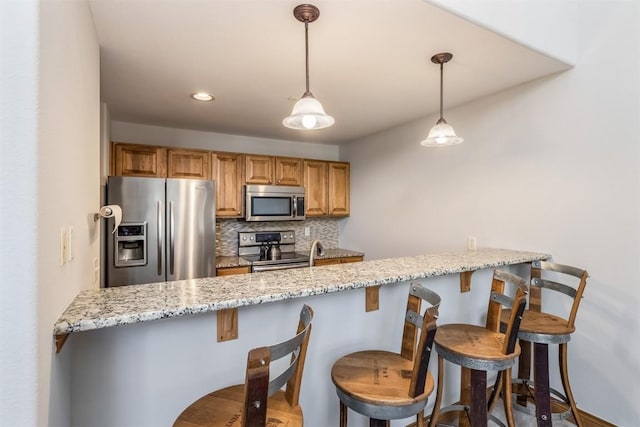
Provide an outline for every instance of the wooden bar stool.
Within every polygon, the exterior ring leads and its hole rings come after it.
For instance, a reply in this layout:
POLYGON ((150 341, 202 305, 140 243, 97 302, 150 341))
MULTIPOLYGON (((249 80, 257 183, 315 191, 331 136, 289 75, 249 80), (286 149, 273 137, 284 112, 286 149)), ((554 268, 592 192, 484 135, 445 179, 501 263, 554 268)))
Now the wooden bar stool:
MULTIPOLYGON (((567 345, 575 328, 575 320, 588 275, 587 271, 566 265, 543 261, 534 261, 531 270, 531 284, 529 298, 529 308, 524 312, 519 333, 520 344, 522 349, 519 359, 518 378, 512 382, 519 385, 514 389, 519 396, 515 409, 534 415, 534 411, 527 407, 527 397, 533 398, 535 403, 535 415, 539 427, 550 427, 553 419, 565 419, 572 413, 577 426, 583 425, 569 384, 567 358, 567 345), (542 312, 542 289, 558 292, 572 298, 572 305, 567 319, 551 314, 542 312), (549 386, 549 373, 548 348, 550 344, 559 344, 559 361, 560 375, 565 395, 549 386), (551 413, 551 393, 568 405, 569 409, 562 413, 551 413), (534 371, 534 380, 530 381, 531 345, 533 343, 534 371)), ((502 321, 506 322, 508 313, 504 311, 502 321)))
MULTIPOLYGON (((487 403, 487 371, 506 371, 506 378, 510 378, 511 368, 520 352, 516 341, 521 317, 526 305, 527 284, 525 280, 515 275, 497 269, 494 271, 485 327, 466 324, 451 324, 440 326, 435 338, 435 346, 438 356, 438 382, 436 399, 430 419, 429 427, 436 426, 441 413, 452 411, 465 411, 472 427, 486 427, 488 418, 501 425, 505 425, 490 414, 495 398, 495 392, 487 403), (444 359, 470 370, 471 387, 469 405, 463 404, 454 405, 440 409, 444 380, 444 359), (500 332, 500 320, 503 307, 513 308, 505 333, 500 332), (515 296, 511 298, 505 294, 505 283, 515 286, 515 296)), ((511 394, 511 382, 504 380, 505 392, 504 406, 508 425, 515 426, 510 398, 511 394)))
POLYGON ((271 346, 252 349, 248 355, 245 383, 214 391, 200 398, 184 410, 174 423, 174 427, 221 426, 264 427, 268 419, 269 425, 296 426, 303 426, 303 413, 298 401, 307 347, 310 334, 313 310, 305 304, 301 311, 296 336, 286 341, 271 346), (270 382, 270 363, 291 354, 291 361, 287 368, 270 382), (280 390, 286 383, 286 391, 280 390))
POLYGON ((432 375, 427 371, 436 327, 440 297, 434 292, 416 283, 411 283, 408 298, 400 354, 385 351, 371 350, 357 352, 346 355, 335 362, 332 369, 332 377, 340 402, 340 427, 347 427, 347 407, 370 418, 370 426, 388 426, 388 420, 405 418, 417 415, 418 425, 423 427, 423 411, 434 385, 432 375), (421 316, 422 300, 426 301, 429 305, 421 316))

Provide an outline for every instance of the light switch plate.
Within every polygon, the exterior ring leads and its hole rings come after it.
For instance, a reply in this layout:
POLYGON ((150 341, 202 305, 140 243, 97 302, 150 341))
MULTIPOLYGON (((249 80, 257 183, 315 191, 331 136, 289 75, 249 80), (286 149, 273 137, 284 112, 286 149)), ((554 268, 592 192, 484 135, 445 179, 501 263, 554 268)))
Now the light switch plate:
POLYGON ((60 236, 59 265, 61 266, 65 264, 67 259, 68 239, 68 231, 66 227, 62 227, 60 230, 60 236))
POLYGON ((67 262, 71 262, 74 258, 75 254, 75 244, 74 242, 75 234, 73 225, 68 227, 68 231, 67 256, 67 262))

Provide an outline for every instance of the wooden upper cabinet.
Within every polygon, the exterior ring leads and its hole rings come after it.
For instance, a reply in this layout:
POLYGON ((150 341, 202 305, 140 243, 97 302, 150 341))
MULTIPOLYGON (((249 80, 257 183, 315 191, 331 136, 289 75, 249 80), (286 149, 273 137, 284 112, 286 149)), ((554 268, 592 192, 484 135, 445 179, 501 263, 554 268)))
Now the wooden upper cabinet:
POLYGON ((211 155, 208 151, 190 150, 170 149, 167 151, 168 165, 168 171, 167 176, 171 178, 209 179, 212 177, 210 163, 211 155))
POLYGON ((245 168, 246 184, 256 184, 269 185, 273 184, 274 157, 268 156, 254 155, 248 154, 245 157, 245 168))
POLYGON ((167 149, 163 147, 115 143, 113 144, 112 167, 112 174, 116 176, 158 177, 167 177, 167 149))
POLYGON ((274 185, 282 185, 301 186, 303 181, 302 172, 303 160, 298 158, 276 157, 259 155, 245 154, 245 182, 249 184, 274 185))
POLYGON ((298 158, 276 157, 275 160, 275 185, 282 185, 299 186, 303 185, 303 160, 298 158))
POLYGON ((350 164, 343 162, 328 162, 328 214, 334 216, 348 216, 350 213, 350 164))
POLYGON ((242 197, 244 165, 244 155, 236 153, 225 153, 220 152, 215 153, 216 171, 216 217, 243 217, 242 197))
POLYGON ((328 184, 327 173, 327 162, 311 160, 305 160, 304 165, 305 203, 307 216, 325 216, 328 212, 328 207, 327 188, 328 184))

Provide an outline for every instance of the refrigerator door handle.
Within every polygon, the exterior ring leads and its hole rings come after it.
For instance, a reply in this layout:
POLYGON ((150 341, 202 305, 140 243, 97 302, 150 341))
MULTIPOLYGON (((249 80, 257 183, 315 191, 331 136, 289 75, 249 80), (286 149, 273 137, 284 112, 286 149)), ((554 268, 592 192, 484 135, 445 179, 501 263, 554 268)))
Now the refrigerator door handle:
POLYGON ((163 275, 163 239, 164 241, 163 232, 164 227, 163 224, 163 219, 164 215, 161 201, 157 201, 157 236, 158 234, 157 243, 157 251, 158 267, 157 271, 158 275, 163 275))
POLYGON ((174 209, 174 205, 173 201, 169 201, 169 234, 170 232, 169 239, 169 264, 170 274, 174 276, 174 266, 175 262, 174 256, 175 230, 174 209))

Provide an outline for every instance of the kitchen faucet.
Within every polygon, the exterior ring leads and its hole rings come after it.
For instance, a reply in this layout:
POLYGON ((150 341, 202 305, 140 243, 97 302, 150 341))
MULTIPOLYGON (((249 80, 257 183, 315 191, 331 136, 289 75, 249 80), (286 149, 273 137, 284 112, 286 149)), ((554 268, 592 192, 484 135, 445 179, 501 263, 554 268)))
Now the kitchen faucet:
POLYGON ((324 249, 322 243, 318 240, 317 239, 312 242, 310 250, 309 259, 309 265, 310 267, 314 266, 314 259, 316 255, 319 256, 323 256, 324 254, 324 249))

